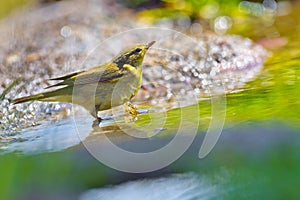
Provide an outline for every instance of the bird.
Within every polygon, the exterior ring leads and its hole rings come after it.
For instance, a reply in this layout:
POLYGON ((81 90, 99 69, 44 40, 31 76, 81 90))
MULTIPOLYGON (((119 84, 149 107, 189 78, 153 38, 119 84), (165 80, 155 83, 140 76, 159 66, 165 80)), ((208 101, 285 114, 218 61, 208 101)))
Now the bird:
POLYGON ((51 91, 44 92, 29 96, 19 98, 12 100, 12 104, 17 104, 31 101, 54 102, 68 102, 82 106, 95 118, 101 123, 102 118, 98 116, 98 112, 101 111, 110 109, 115 106, 119 106, 128 102, 136 95, 142 84, 142 65, 144 57, 147 51, 156 41, 144 44, 138 44, 124 49, 110 61, 85 70, 73 72, 59 77, 49 79, 55 81, 61 81, 44 89, 57 88, 51 91))

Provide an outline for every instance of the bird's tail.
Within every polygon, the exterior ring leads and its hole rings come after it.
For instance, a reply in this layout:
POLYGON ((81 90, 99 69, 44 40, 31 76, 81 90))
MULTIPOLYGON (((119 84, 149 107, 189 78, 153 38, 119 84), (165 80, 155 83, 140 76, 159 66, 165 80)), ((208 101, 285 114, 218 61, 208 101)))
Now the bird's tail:
POLYGON ((40 100, 44 98, 45 97, 43 93, 41 93, 39 94, 33 95, 20 98, 19 98, 12 100, 13 105, 14 104, 17 104, 30 101, 40 100))
POLYGON ((25 97, 19 98, 12 100, 12 103, 16 104, 31 101, 35 101, 35 100, 39 101, 50 102, 72 102, 72 95, 68 95, 68 90, 64 89, 66 88, 62 88, 57 90, 56 90, 38 94, 25 97))

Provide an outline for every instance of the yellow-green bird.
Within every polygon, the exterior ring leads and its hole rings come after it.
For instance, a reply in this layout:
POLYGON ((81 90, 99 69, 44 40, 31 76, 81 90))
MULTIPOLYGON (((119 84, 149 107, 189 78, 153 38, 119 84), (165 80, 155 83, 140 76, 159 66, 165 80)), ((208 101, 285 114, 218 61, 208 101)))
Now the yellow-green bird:
POLYGON ((124 49, 121 53, 109 62, 98 65, 90 69, 85 70, 68 74, 64 76, 50 79, 51 80, 60 80, 61 82, 46 88, 61 86, 63 87, 55 90, 34 95, 20 98, 13 100, 14 104, 35 100, 47 102, 71 102, 82 106, 86 109, 96 118, 101 122, 101 118, 97 116, 98 111, 106 110, 116 106, 121 105, 131 100, 135 96, 142 84, 142 64, 146 51, 156 42, 154 41, 147 44, 139 44, 133 47, 124 49))

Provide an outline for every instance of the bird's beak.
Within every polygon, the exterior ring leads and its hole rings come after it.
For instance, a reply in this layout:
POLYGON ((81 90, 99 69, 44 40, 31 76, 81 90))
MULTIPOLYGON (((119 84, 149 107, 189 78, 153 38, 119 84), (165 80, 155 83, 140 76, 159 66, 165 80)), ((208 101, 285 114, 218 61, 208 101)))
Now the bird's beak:
POLYGON ((148 43, 146 47, 146 49, 149 49, 155 42, 156 41, 151 41, 153 42, 148 43))

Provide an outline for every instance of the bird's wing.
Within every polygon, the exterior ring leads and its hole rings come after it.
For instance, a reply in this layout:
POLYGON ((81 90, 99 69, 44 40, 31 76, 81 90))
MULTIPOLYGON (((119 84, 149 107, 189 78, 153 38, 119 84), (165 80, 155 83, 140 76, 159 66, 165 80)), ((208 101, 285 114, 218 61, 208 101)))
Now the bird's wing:
POLYGON ((50 80, 63 80, 63 81, 54 85, 47 87, 49 88, 59 86, 72 86, 76 84, 77 85, 89 84, 101 82, 112 82, 116 81, 122 76, 126 73, 126 70, 120 70, 120 68, 114 63, 106 63, 101 65, 100 65, 90 69, 78 72, 71 73, 64 76, 52 79, 50 80))
POLYGON ((75 72, 68 74, 67 74, 63 76, 58 77, 49 79, 50 80, 65 80, 71 77, 79 74, 85 71, 77 71, 79 72, 75 72))

